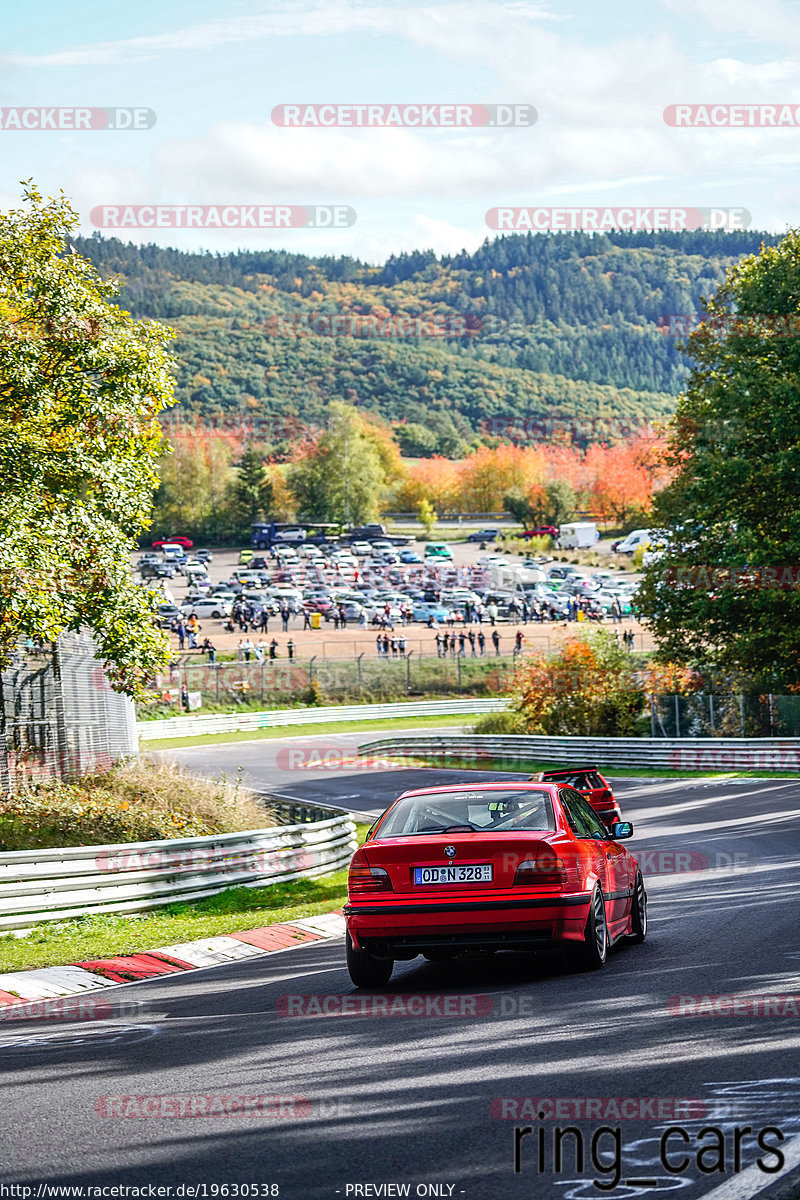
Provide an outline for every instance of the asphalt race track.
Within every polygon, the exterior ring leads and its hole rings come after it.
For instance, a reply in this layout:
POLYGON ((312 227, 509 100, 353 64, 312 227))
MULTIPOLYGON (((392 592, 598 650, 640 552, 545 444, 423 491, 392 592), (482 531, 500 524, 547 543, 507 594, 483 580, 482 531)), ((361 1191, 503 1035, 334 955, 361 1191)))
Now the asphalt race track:
MULTIPOLYGON (((283 1200, 418 1195, 489 1200, 586 1200, 598 1196, 746 1200, 775 1178, 753 1163, 776 1166, 775 1146, 792 1162, 800 1127, 800 940, 798 936, 798 785, 792 781, 627 781, 616 784, 624 815, 636 824, 632 849, 642 862, 650 896, 650 934, 644 946, 621 946, 601 972, 574 975, 556 958, 511 955, 454 964, 399 963, 389 986, 376 995, 355 992, 345 971, 342 941, 321 943, 256 960, 124 987, 106 995, 143 1002, 137 1019, 0 1028, 0 1183, 33 1184, 32 1197, 51 1194, 39 1184, 172 1185, 171 1196, 281 1196, 283 1200), (259 1096, 284 1097, 261 1115, 179 1116, 152 1097, 204 1097, 259 1096), (660 1140, 669 1129, 666 1159, 661 1159, 660 1140)), ((357 769, 350 763, 307 771, 286 750, 336 747, 349 753, 362 738, 323 736, 171 751, 202 774, 237 770, 278 794, 336 803, 361 813, 378 812, 405 787, 466 777, 456 771, 357 769)))

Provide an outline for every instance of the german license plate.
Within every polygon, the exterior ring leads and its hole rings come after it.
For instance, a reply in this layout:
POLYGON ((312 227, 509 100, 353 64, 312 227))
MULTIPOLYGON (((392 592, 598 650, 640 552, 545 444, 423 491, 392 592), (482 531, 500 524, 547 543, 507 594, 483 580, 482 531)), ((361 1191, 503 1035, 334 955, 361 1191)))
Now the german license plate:
POLYGON ((493 864, 473 864, 467 865, 426 866, 414 868, 414 885, 473 883, 480 883, 493 882, 493 864))

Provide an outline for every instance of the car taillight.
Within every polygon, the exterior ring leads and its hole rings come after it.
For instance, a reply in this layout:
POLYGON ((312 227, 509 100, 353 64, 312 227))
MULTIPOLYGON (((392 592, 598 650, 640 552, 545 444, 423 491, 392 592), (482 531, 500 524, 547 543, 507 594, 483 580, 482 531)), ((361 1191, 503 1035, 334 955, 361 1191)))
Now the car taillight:
POLYGON ((370 892, 393 891, 389 875, 385 869, 369 866, 363 851, 358 850, 351 861, 348 879, 348 889, 349 893, 360 892, 370 892))
POLYGON ((549 884, 566 885, 566 870, 561 859, 550 852, 542 854, 536 859, 528 859, 519 864, 515 874, 514 886, 536 886, 542 884, 549 884))

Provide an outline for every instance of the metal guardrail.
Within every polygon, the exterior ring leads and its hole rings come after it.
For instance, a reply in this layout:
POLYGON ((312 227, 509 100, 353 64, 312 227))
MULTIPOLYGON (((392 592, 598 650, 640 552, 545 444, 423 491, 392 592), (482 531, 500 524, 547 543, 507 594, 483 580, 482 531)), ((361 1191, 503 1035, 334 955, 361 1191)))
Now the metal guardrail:
POLYGON ((759 770, 800 772, 800 738, 771 739, 721 738, 694 739, 573 737, 522 735, 497 736, 479 735, 436 737, 417 737, 400 735, 367 742, 359 747, 359 754, 384 754, 446 758, 451 766, 453 757, 461 757, 466 766, 478 766, 482 760, 500 760, 508 763, 530 761, 567 765, 596 764, 601 768, 626 767, 714 771, 759 770))
POLYGON ((20 929, 47 922, 103 913, 132 913, 180 901, 194 901, 235 886, 255 887, 300 878, 313 878, 345 867, 356 848, 355 824, 348 814, 340 813, 328 820, 230 834, 122 844, 8 852, 0 854, 0 930, 20 929))
POLYGON ((507 703, 505 699, 455 699, 440 701, 406 701, 394 703, 319 707, 174 717, 136 723, 140 742, 208 734, 255 730, 293 725, 307 725, 324 722, 418 716, 459 715, 468 716, 505 710, 507 703))

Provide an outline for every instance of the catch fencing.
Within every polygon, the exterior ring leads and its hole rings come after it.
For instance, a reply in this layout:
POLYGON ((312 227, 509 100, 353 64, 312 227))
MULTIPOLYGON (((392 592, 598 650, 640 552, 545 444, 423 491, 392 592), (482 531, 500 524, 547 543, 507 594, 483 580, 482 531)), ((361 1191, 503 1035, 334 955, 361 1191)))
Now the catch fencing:
POLYGON ((469 768, 523 765, 530 763, 573 766, 594 764, 601 768, 641 768, 692 770, 706 772, 757 771, 800 773, 800 738, 762 739, 732 738, 698 738, 690 739, 582 737, 521 735, 498 736, 482 735, 434 737, 398 735, 367 742, 359 746, 359 754, 423 758, 436 764, 469 768))
POLYGON ((135 711, 131 699, 113 691, 95 654, 95 646, 88 633, 63 633, 56 642, 37 645, 32 642, 14 652, 8 665, 0 671, 0 795, 12 794, 25 780, 67 778, 108 766, 120 757, 137 754, 135 711))
POLYGON ((258 887, 300 878, 313 878, 345 868, 356 848, 356 827, 350 816, 340 810, 328 810, 337 814, 324 820, 230 834, 124 844, 10 852, 0 854, 0 930, 18 930, 49 922, 105 913, 133 913, 180 901, 191 902, 235 886, 258 887))

